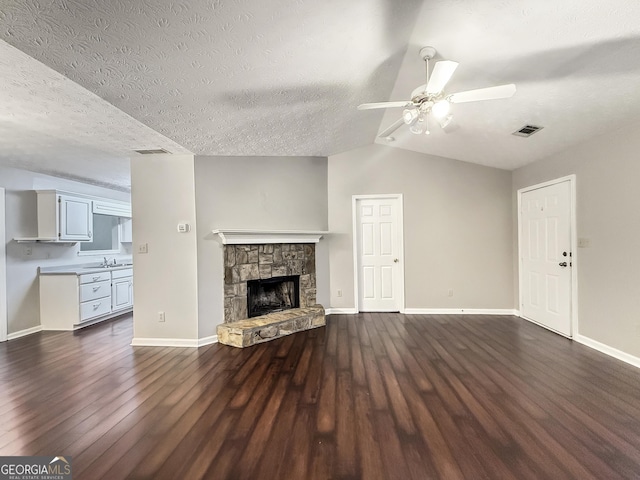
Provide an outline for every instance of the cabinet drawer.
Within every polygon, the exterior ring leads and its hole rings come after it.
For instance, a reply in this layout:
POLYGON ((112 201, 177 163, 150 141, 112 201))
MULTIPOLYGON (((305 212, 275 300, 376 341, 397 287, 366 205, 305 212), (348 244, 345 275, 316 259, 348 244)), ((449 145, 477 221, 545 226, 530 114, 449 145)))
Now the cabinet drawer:
POLYGON ((100 282, 85 284, 80 285, 80 302, 88 301, 104 297, 110 295, 111 285, 109 281, 100 282))
POLYGON ((85 274, 79 276, 79 280, 80 284, 94 283, 103 281, 107 281, 111 280, 111 273, 108 271, 104 272, 100 272, 85 274))
POLYGON ((111 299, 110 295, 106 297, 90 301, 84 302, 80 304, 80 320, 81 322, 92 318, 111 313, 111 299))
POLYGON ((113 279, 128 277, 131 277, 133 274, 133 269, 129 268, 130 269, 113 270, 111 273, 113 279))

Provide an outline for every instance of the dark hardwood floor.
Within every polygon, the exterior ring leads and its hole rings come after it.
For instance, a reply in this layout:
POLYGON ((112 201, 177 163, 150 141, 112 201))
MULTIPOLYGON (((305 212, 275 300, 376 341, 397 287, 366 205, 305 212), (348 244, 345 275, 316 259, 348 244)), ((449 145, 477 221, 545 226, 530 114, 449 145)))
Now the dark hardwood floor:
POLYGON ((223 479, 599 479, 640 478, 640 371, 515 317, 364 314, 355 316, 329 316, 327 326, 242 350, 216 344, 198 349, 131 347, 132 325, 131 316, 73 333, 46 332, 0 344, 0 455, 72 455, 74 478, 223 479))

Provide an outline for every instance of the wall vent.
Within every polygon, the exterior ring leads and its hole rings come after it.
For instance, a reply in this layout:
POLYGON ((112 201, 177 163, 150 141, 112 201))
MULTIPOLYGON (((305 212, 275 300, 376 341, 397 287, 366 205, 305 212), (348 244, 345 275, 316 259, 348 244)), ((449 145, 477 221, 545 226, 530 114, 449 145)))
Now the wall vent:
POLYGON ((170 154, 170 152, 164 149, 160 148, 158 149, 151 149, 133 150, 137 153, 145 155, 154 154, 170 154))
POLYGON ((544 127, 532 125, 525 125, 525 126, 511 134, 516 135, 514 136, 528 137, 532 135, 543 128, 545 128, 544 127))

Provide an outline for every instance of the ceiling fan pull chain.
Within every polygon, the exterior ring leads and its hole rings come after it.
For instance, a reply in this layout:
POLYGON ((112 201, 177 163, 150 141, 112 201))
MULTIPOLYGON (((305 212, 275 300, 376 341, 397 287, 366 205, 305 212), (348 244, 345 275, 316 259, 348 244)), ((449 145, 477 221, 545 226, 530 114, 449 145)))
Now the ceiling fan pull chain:
POLYGON ((429 57, 427 56, 425 60, 426 66, 426 81, 424 93, 426 93, 428 82, 429 84, 429 57))

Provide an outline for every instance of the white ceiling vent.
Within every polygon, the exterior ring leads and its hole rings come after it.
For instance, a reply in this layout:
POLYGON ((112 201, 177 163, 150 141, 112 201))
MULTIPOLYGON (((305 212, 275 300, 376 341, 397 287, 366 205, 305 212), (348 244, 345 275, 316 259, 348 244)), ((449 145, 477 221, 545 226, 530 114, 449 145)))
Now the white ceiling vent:
POLYGON ((524 137, 528 137, 532 135, 543 128, 545 127, 543 127, 531 125, 525 125, 525 126, 518 130, 514 132, 513 131, 513 135, 524 137))
POLYGON ((171 153, 166 150, 161 148, 157 149, 153 149, 133 150, 137 153, 145 155, 154 154, 169 154, 171 153))

